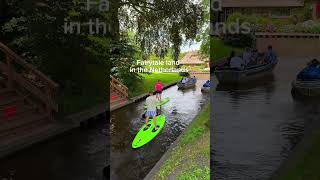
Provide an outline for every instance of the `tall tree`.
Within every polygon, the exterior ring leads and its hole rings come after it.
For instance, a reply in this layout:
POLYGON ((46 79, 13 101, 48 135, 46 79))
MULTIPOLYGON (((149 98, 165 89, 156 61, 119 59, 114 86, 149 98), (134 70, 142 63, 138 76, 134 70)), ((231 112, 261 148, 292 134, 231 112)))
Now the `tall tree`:
MULTIPOLYGON (((95 20, 97 17, 101 22, 106 22, 111 19, 110 15, 103 12, 93 10, 87 11, 79 1, 39 1, 35 2, 30 0, 23 1, 17 0, 12 0, 8 6, 10 17, 0 24, 1 35, 0 39, 31 63, 60 84, 62 91, 65 89, 72 89, 72 91, 76 89, 77 93, 81 93, 89 89, 82 82, 88 81, 88 68, 94 63, 101 71, 105 71, 111 67, 108 65, 109 59, 109 53, 111 33, 102 33, 89 35, 88 28, 84 29, 78 34, 76 30, 72 33, 67 33, 64 25, 66 22, 69 26, 71 22, 79 22, 82 26, 91 19, 95 20)), ((107 87, 104 82, 96 82, 96 84, 107 87)))
POLYGON ((124 29, 131 29, 136 32, 138 42, 144 55, 147 55, 151 53, 155 53, 162 58, 165 55, 169 48, 173 48, 174 52, 174 60, 177 62, 180 51, 180 47, 182 43, 183 39, 188 40, 195 39, 203 24, 204 13, 202 1, 184 0, 165 0, 167 1, 159 0, 121 0, 119 4, 120 11, 119 18, 122 23, 124 29))

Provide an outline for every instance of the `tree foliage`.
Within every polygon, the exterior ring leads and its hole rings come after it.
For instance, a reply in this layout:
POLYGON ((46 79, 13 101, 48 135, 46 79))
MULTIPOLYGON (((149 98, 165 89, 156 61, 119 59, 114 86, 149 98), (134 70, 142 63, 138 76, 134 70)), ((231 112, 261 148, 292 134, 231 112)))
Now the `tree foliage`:
POLYGON ((197 2, 190 0, 169 0, 165 1, 161 0, 122 0, 120 4, 122 12, 128 12, 126 13, 121 13, 120 20, 124 23, 123 29, 131 29, 136 32, 136 39, 141 49, 144 56, 142 57, 146 57, 152 53, 156 54, 160 57, 164 57, 170 48, 174 49, 173 58, 177 62, 180 52, 180 47, 184 38, 187 40, 195 39, 197 34, 199 33, 203 24, 204 13, 203 9, 203 5, 201 2, 197 2))
MULTIPOLYGON (((84 81, 88 78, 87 74, 90 64, 94 64, 98 67, 104 67, 105 71, 109 68, 108 63, 108 58, 110 57, 109 48, 109 42, 112 37, 108 34, 98 34, 91 36, 84 32, 80 34, 75 33, 71 34, 65 32, 64 23, 74 21, 86 21, 90 18, 99 18, 106 21, 109 17, 105 14, 100 12, 87 12, 75 1, 45 1, 45 3, 25 1, 17 1, 13 0, 7 3, 8 9, 5 18, 1 25, 1 39, 13 49, 31 63, 54 80, 60 84, 62 91, 72 89, 71 93, 77 93, 82 94, 90 88, 84 86, 84 81), (98 41, 94 40, 101 39, 98 41)), ((97 82, 97 87, 105 89, 107 88, 106 82, 97 82)))
POLYGON ((78 0, 68 1, 64 0, 60 1, 49 0, 45 1, 19 0, 1 0, 0 40, 8 45, 24 58, 60 84, 62 91, 81 94, 93 88, 107 88, 107 82, 96 82, 97 87, 86 87, 85 81, 98 81, 88 79, 90 69, 95 66, 107 76, 109 68, 111 73, 116 76, 130 86, 139 78, 139 74, 129 73, 130 67, 135 66, 134 61, 138 58, 147 58, 150 54, 155 53, 162 58, 171 47, 174 51, 174 60, 178 60, 181 45, 183 40, 195 39, 203 24, 204 13, 202 2, 190 0, 110 0, 109 11, 105 12, 98 11, 94 8, 87 12, 82 1, 78 0), (79 34, 75 33, 71 34, 65 32, 64 23, 75 22, 83 23, 96 18, 110 26, 106 34, 88 34, 88 31, 83 31, 79 34), (135 32, 134 40, 129 40, 128 31, 135 32))

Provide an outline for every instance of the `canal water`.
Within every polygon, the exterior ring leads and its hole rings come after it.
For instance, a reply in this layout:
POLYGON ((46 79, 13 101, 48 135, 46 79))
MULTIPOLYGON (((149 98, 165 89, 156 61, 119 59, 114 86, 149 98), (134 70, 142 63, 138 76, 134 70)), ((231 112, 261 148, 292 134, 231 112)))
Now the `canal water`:
POLYGON ((77 128, 46 142, 38 144, 5 158, 0 160, 0 179, 8 177, 10 173, 14 173, 14 180, 103 180, 103 175, 102 170, 107 164, 109 158, 108 149, 109 145, 106 137, 103 133, 107 121, 104 117, 98 120, 90 123, 87 128, 77 128))
POLYGON ((175 140, 192 121, 202 108, 210 99, 209 94, 202 94, 200 88, 204 81, 199 81, 196 88, 182 91, 176 86, 171 87, 163 92, 162 97, 170 97, 170 102, 162 107, 162 113, 166 115, 167 121, 165 126, 156 138, 141 148, 136 150, 131 148, 131 144, 136 134, 143 125, 145 120, 141 118, 144 111, 144 101, 136 103, 116 111, 112 114, 110 133, 112 138, 111 143, 111 179, 116 180, 139 180, 143 179, 175 140), (172 112, 176 109, 176 113, 172 112))
POLYGON ((291 94, 291 83, 294 79, 299 71, 304 67, 309 60, 308 58, 282 58, 274 71, 274 75, 245 86, 231 87, 218 85, 211 97, 212 103, 212 122, 213 120, 211 143, 211 161, 213 169, 213 178, 219 180, 260 180, 269 179, 272 174, 287 157, 289 153, 304 135, 304 130, 315 121, 319 120, 320 106, 319 101, 300 101, 293 98, 291 94))

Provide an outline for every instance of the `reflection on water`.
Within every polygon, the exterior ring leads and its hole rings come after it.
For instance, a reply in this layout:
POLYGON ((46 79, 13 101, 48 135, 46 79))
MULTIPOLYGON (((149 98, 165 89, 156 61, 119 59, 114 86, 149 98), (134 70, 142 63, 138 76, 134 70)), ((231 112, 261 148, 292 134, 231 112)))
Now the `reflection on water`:
POLYGON ((76 129, 43 143, 35 145, 32 147, 21 151, 7 158, 0 160, 0 176, 7 177, 10 172, 14 171, 14 179, 20 180, 89 180, 103 180, 102 171, 108 160, 107 146, 108 146, 107 138, 101 131, 105 126, 106 120, 104 118, 96 122, 90 123, 89 127, 76 129))
POLYGON ((291 82, 295 77, 298 72, 302 69, 308 60, 303 58, 297 59, 282 59, 275 70, 273 77, 266 78, 247 85, 234 87, 218 86, 211 97, 213 106, 212 105, 213 125, 211 143, 211 147, 213 174, 214 179, 221 180, 242 180, 255 179, 259 180, 268 179, 281 163, 288 155, 288 154, 301 138, 304 133, 305 127, 315 121, 320 111, 319 103, 303 102, 294 100, 291 95, 291 82))
POLYGON ((197 88, 184 90, 178 90, 178 86, 174 86, 164 91, 162 97, 170 97, 170 102, 162 107, 162 113, 166 114, 167 120, 166 125, 156 138, 141 148, 136 150, 131 149, 131 144, 134 137, 144 123, 144 119, 140 119, 144 111, 143 102, 133 104, 117 111, 112 114, 111 130, 110 130, 112 139, 111 142, 111 178, 115 180, 118 179, 135 179, 139 180, 145 177, 147 174, 157 162, 169 147, 190 123, 198 113, 204 104, 208 102, 209 96, 201 93, 200 86, 204 83, 201 81, 197 83, 197 88))

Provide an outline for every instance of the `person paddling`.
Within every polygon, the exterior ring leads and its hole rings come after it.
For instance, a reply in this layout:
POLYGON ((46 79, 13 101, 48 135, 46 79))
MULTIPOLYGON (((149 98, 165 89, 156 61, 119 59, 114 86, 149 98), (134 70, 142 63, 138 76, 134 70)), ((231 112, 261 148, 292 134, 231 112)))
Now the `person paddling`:
POLYGON ((148 123, 151 116, 153 118, 154 126, 153 132, 157 131, 159 127, 158 125, 157 127, 156 118, 157 113, 156 110, 157 112, 157 107, 156 107, 158 102, 157 97, 154 96, 152 91, 149 92, 149 96, 146 100, 147 111, 146 112, 146 120, 145 118, 146 127, 143 129, 146 130, 152 125, 148 123))
POLYGON ((277 60, 277 56, 275 52, 273 50, 272 46, 270 45, 269 44, 268 49, 265 56, 267 57, 265 59, 266 63, 272 63, 276 61, 277 60))
POLYGON ((156 92, 156 96, 159 101, 161 101, 161 97, 163 88, 163 86, 160 80, 158 80, 155 86, 156 92))

